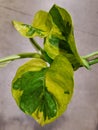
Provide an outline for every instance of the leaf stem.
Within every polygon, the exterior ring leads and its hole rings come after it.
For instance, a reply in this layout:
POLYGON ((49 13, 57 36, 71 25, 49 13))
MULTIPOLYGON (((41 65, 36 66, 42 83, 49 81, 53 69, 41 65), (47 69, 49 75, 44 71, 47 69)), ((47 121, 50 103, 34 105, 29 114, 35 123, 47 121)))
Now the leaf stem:
POLYGON ((86 60, 90 66, 94 64, 98 63, 98 51, 96 52, 94 52, 92 53, 82 57, 82 58, 86 60))
POLYGON ((29 38, 29 39, 31 43, 35 48, 38 52, 39 51, 43 52, 43 50, 39 45, 33 38, 29 38))
POLYGON ((36 49, 36 50, 40 51, 42 55, 42 59, 43 59, 50 64, 52 63, 52 60, 47 54, 39 45, 33 38, 31 38, 29 39, 31 43, 36 49))
POLYGON ((19 53, 21 54, 12 55, 7 57, 1 58, 0 59, 0 63, 7 62, 7 61, 11 61, 24 58, 40 58, 42 56, 40 54, 36 53, 19 53))
POLYGON ((92 61, 89 61, 89 65, 93 65, 97 63, 98 63, 98 58, 95 58, 97 59, 93 59, 92 61))

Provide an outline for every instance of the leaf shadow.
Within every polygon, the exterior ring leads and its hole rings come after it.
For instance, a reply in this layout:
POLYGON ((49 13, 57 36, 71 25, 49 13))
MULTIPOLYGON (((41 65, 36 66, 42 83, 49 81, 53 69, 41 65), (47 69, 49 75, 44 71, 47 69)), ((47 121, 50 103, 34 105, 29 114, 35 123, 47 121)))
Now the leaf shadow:
POLYGON ((98 122, 95 129, 96 130, 98 130, 98 122))
POLYGON ((5 130, 5 127, 6 123, 2 114, 0 114, 0 130, 5 130))
POLYGON ((43 126, 38 125, 38 123, 35 123, 34 126, 34 130, 54 130, 58 128, 60 128, 61 125, 62 127, 63 123, 64 125, 67 120, 67 117, 63 115, 64 116, 59 117, 57 120, 52 123, 46 125, 42 127, 43 126))

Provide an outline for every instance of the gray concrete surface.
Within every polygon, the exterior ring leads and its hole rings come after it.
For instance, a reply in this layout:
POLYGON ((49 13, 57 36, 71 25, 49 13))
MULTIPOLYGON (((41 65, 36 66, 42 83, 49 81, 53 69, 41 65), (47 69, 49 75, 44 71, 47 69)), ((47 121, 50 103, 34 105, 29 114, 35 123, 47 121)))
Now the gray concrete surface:
MULTIPOLYGON (((58 119, 54 122, 44 127, 40 127, 31 117, 29 117, 22 112, 20 110, 16 105, 16 104, 12 97, 11 92, 11 82, 14 75, 17 69, 24 61, 25 60, 21 61, 16 61, 10 64, 6 67, 4 69, 0 70, 0 130, 98 130, 98 64, 93 66, 91 70, 89 71, 83 68, 79 69, 75 74, 75 88, 73 98, 66 112, 58 119)), ((30 51, 34 51, 31 46, 28 40, 22 37, 16 32, 11 23, 12 20, 16 20, 25 22, 26 23, 31 23, 33 17, 35 12, 40 9, 49 10, 50 7, 55 3, 61 6, 66 8, 71 14, 74 22, 75 28, 75 33, 76 41, 79 52, 81 55, 85 55, 94 51, 98 51, 98 0, 62 0, 0 0, 0 57, 2 57, 21 52, 30 51)))

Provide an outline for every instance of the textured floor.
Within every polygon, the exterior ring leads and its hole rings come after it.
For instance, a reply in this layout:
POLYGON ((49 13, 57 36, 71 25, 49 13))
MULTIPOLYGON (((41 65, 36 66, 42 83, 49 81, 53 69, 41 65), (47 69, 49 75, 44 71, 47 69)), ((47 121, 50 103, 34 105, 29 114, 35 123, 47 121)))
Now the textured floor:
MULTIPOLYGON (((75 86, 74 95, 72 101, 69 106, 68 110, 57 120, 55 122, 44 127, 40 127, 35 121, 20 111, 12 97, 11 92, 11 81, 19 65, 21 65, 24 61, 25 60, 21 61, 16 61, 10 64, 6 67, 4 69, 0 70, 0 130, 98 130, 98 64, 93 66, 91 70, 89 71, 83 68, 79 69, 75 74, 75 86)), ((75 27, 75 33, 76 41, 79 52, 81 55, 85 55, 94 51, 98 51, 98 0, 43 0, 0 0, 0 57, 8 56, 9 55, 27 51, 32 51, 32 48, 28 40, 22 37, 16 32, 11 23, 12 20, 22 21, 25 23, 31 23, 34 13, 41 9, 48 10, 55 3, 65 8, 71 13, 75 27)))

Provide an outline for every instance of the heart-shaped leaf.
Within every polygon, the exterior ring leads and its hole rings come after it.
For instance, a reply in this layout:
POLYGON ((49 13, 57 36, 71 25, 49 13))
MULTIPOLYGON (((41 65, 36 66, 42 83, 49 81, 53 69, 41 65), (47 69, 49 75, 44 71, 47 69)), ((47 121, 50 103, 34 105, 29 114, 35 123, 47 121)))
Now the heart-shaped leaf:
POLYGON ((61 55, 60 55, 55 58, 50 67, 46 67, 46 63, 43 60, 39 59, 35 59, 31 61, 28 62, 19 68, 14 79, 12 83, 12 93, 18 105, 21 109, 23 111, 27 114, 33 117, 39 124, 44 125, 52 122, 60 116, 65 111, 70 100, 72 96, 73 90, 73 84, 74 86, 73 77, 73 69, 70 63, 65 56, 61 55))
POLYGON ((83 66, 83 63, 80 56, 79 55, 76 48, 74 36, 73 32, 73 28, 71 16, 69 14, 66 10, 56 5, 52 5, 54 6, 50 9, 49 14, 51 15, 53 23, 54 23, 53 28, 48 37, 45 38, 45 49, 48 55, 53 59, 59 54, 63 54, 62 53, 68 58, 72 65, 74 69, 75 70, 79 68, 81 66, 83 66))

